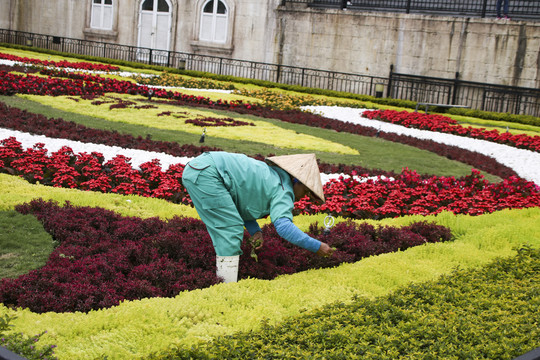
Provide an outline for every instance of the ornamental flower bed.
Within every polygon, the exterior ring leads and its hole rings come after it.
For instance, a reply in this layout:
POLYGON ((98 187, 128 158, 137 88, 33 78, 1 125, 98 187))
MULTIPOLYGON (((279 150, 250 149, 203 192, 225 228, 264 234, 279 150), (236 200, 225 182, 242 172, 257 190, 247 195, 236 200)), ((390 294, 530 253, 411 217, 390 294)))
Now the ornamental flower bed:
POLYGON ((512 146, 519 148, 540 152, 540 136, 530 136, 523 134, 500 133, 497 129, 489 130, 489 131, 484 128, 463 127, 454 120, 445 116, 434 114, 426 114, 414 112, 387 110, 375 110, 373 111, 364 111, 362 115, 369 119, 374 119, 401 125, 406 127, 451 134, 489 141, 512 146))
MULTIPOLYGON (((148 137, 144 138, 140 136, 134 137, 128 134, 121 134, 115 131, 90 128, 83 125, 57 118, 48 118, 40 114, 36 114, 6 105, 0 101, 0 127, 47 136, 53 138, 60 138, 90 143, 97 143, 112 146, 158 152, 180 157, 195 157, 206 151, 220 151, 221 149, 215 147, 199 146, 188 144, 181 145, 175 142, 169 142, 152 140, 148 137)), ((367 169, 363 167, 340 164, 332 164, 320 163, 319 166, 322 173, 345 173, 349 174, 354 171, 359 174, 381 175, 392 178, 397 173, 378 169, 367 169)), ((262 161, 266 156, 258 155, 254 157, 262 161)), ((163 115, 174 115, 164 111, 163 115)))
POLYGON ((297 213, 308 214, 313 214, 321 212, 360 219, 377 219, 417 214, 422 215, 429 215, 447 211, 457 214, 479 215, 509 208, 523 208, 540 206, 540 187, 533 183, 514 176, 504 180, 500 183, 489 183, 478 171, 473 169, 472 174, 458 179, 454 177, 439 177, 435 176, 425 179, 420 176, 414 171, 406 169, 392 180, 380 177, 375 180, 371 179, 364 182, 360 182, 354 178, 331 180, 322 187, 325 194, 326 203, 319 205, 314 204, 306 198, 296 203, 295 209, 297 213))
MULTIPOLYGON (((27 308, 38 313, 50 311, 59 312, 88 311, 118 305, 120 301, 153 297, 171 297, 182 291, 207 287, 220 281, 215 274, 215 256, 211 241, 201 220, 176 217, 165 222, 155 218, 143 220, 133 217, 123 217, 111 211, 97 208, 66 206, 61 207, 54 203, 35 200, 16 209, 23 214, 34 214, 59 244, 50 257, 46 265, 16 279, 4 279, 0 281, 0 301, 5 305, 27 308)), ((256 277, 262 279, 272 279, 281 274, 289 274, 314 268, 332 267, 345 262, 354 262, 368 256, 405 249, 427 243, 453 240, 449 228, 425 222, 417 222, 402 228, 384 226, 376 227, 366 224, 351 223, 339 223, 330 235, 324 235, 323 228, 314 223, 308 232, 337 249, 332 258, 321 258, 307 251, 290 244, 279 237, 272 226, 263 226, 265 240, 263 248, 258 253, 258 263, 250 255, 251 249, 248 241, 243 241, 239 273, 240 278, 256 277)))
POLYGON ((268 107, 235 101, 212 100, 206 97, 186 95, 161 89, 150 89, 146 86, 140 86, 130 82, 104 78, 99 76, 84 74, 64 73, 69 77, 73 77, 77 79, 46 79, 29 75, 24 77, 10 74, 5 72, 0 72, 0 94, 9 95, 20 93, 55 96, 66 95, 75 95, 93 98, 108 92, 135 94, 150 96, 150 90, 153 97, 168 100, 156 100, 156 104, 162 102, 184 106, 196 106, 210 108, 215 108, 290 122, 347 132, 364 136, 379 137, 392 141, 414 146, 473 166, 481 170, 486 171, 504 178, 515 175, 513 170, 499 163, 490 157, 466 150, 448 146, 427 140, 422 140, 407 136, 382 132, 371 128, 330 119, 297 110, 274 110, 268 107))
MULTIPOLYGON (((84 309, 85 306, 98 308, 103 305, 111 303, 116 304, 116 298, 120 299, 119 302, 126 298, 126 295, 113 292, 117 284, 114 282, 119 282, 123 287, 120 291, 128 290, 143 297, 156 296, 168 296, 169 289, 173 289, 172 294, 193 285, 196 280, 201 280, 200 278, 206 276, 202 272, 196 278, 188 276, 191 270, 188 266, 189 261, 202 260, 206 261, 208 258, 191 258, 192 254, 198 250, 203 251, 211 248, 200 249, 210 243, 205 231, 201 232, 202 223, 192 219, 184 219, 176 218, 166 222, 159 222, 154 219, 142 220, 135 218, 128 218, 114 217, 118 215, 99 209, 83 208, 75 208, 69 205, 63 209, 52 203, 45 203, 41 201, 36 201, 19 207, 18 210, 24 213, 31 213, 40 216, 45 226, 51 233, 60 244, 55 251, 48 264, 43 268, 30 273, 17 279, 12 279, 8 286, 5 281, 0 281, 0 296, 3 296, 2 290, 6 284, 6 293, 14 300, 8 306, 21 306, 16 303, 21 299, 36 306, 59 306, 60 303, 66 303, 76 309, 84 309), (201 238, 194 236, 188 241, 179 241, 179 238, 186 236, 192 236, 193 233, 200 234, 201 238), (182 251, 185 250, 191 255, 189 259, 184 260, 182 251), (127 243, 134 236, 137 240, 137 244, 129 244, 127 243), (178 261, 171 261, 171 255, 179 259, 178 261), (130 251, 129 256, 123 253, 122 250, 130 251), (180 283, 179 279, 187 280, 183 283, 180 283), (47 267, 53 265, 53 261, 57 267, 47 267), (206 236, 206 239, 202 240, 202 236, 206 236), (26 293, 22 293, 28 289, 30 290, 26 293), (57 240, 63 237, 63 241, 57 240), (191 248, 191 246, 199 246, 195 248, 191 248), (91 235, 92 239, 86 237, 91 235), (159 295, 160 292, 165 295, 159 295), (192 243, 193 238, 196 240, 192 243), (73 287, 69 286, 73 283, 73 287), (94 240, 99 239, 99 242, 94 240)), ((59 348, 59 354, 64 355, 70 353, 64 358, 72 358, 75 353, 80 356, 84 356, 88 354, 94 354, 94 357, 105 357, 110 356, 122 358, 144 357, 149 348, 152 348, 150 344, 154 345, 164 338, 168 340, 162 341, 166 344, 159 349, 159 344, 157 350, 162 351, 163 358, 176 356, 171 350, 167 350, 170 343, 177 344, 179 349, 186 349, 186 352, 192 354, 198 350, 189 344, 182 344, 182 332, 187 328, 183 326, 185 319, 189 326, 193 323, 207 322, 207 326, 204 333, 199 333, 202 338, 217 338, 219 335, 221 339, 231 338, 222 335, 209 334, 206 330, 213 328, 217 325, 221 326, 224 322, 221 317, 212 317, 204 311, 199 313, 192 311, 197 309, 196 305, 200 304, 197 300, 192 303, 185 302, 180 299, 187 299, 180 296, 177 298, 176 305, 180 307, 180 310, 168 312, 172 309, 167 306, 166 310, 166 316, 161 317, 152 315, 160 313, 153 312, 158 305, 151 301, 139 302, 135 302, 110 311, 92 312, 88 314, 54 314, 50 313, 33 317, 35 315, 25 310, 21 311, 29 323, 32 322, 32 326, 42 327, 44 326, 48 327, 58 340, 59 348), (111 325, 110 320, 113 316, 115 321, 120 317, 124 321, 120 324, 125 327, 124 331, 120 333, 122 339, 116 336, 113 339, 110 335, 111 325), (145 312, 151 311, 152 316, 146 316, 151 319, 147 322, 138 322, 141 308, 145 312), (95 338, 99 338, 105 341, 100 342, 97 350, 91 349, 93 345, 89 343, 84 339, 95 338), (67 337, 75 342, 77 338, 82 342, 82 346, 77 348, 68 342, 64 341, 67 337), (102 323, 93 322, 92 315, 100 315, 102 323), (149 329, 153 329, 156 331, 150 331, 140 334, 136 331, 141 328, 149 329), (167 337, 165 333, 168 329, 167 328, 173 329, 174 333, 171 337, 167 337), (164 324, 163 320, 173 319, 176 315, 180 321, 172 321, 164 324), (128 334, 133 334, 138 333, 140 337, 126 336, 122 336, 128 334), (130 307, 133 305, 138 305, 143 302, 144 307, 130 307), (67 324, 62 328, 57 327, 57 324, 67 324), (120 355, 118 350, 125 351, 124 356, 120 355), (58 315, 64 315, 68 317, 55 317, 58 315), (114 341, 114 346, 108 345, 114 341), (157 332, 157 336, 151 337, 150 334, 156 335, 157 332), (129 311, 129 316, 124 315, 129 311), (130 341, 123 341, 128 338, 130 341), (158 325, 158 319, 161 320, 158 325), (189 311, 183 312, 184 309, 189 311), (195 316, 191 315, 193 312, 195 316), (119 312, 114 311, 119 310, 119 312)), ((367 256, 378 253, 383 253, 388 250, 393 251, 397 248, 390 245, 402 246, 405 248, 427 242, 421 242, 422 238, 427 239, 429 235, 438 241, 447 241, 451 235, 446 228, 440 227, 434 227, 426 223, 421 222, 410 225, 412 228, 393 228, 387 227, 373 228, 365 224, 359 225, 354 225, 351 223, 339 223, 333 230, 330 239, 326 240, 330 244, 338 249, 337 255, 344 258, 344 261, 348 261, 348 258, 367 256), (333 244, 331 240, 335 241, 333 244)), ((318 264, 317 262, 332 259, 322 259, 316 258, 311 254, 306 254, 311 256, 303 263, 301 253, 298 257, 296 253, 292 253, 285 249, 279 247, 288 244, 284 241, 274 236, 272 227, 264 227, 266 240, 271 243, 266 245, 258 255, 259 261, 258 263, 248 256, 242 256, 241 265, 244 266, 241 270, 241 276, 244 277, 248 276, 252 277, 254 276, 249 274, 257 273, 259 265, 263 268, 264 272, 259 272, 257 276, 268 276, 269 279, 279 272, 274 269, 277 267, 285 273, 290 273, 290 268, 280 268, 283 260, 287 264, 292 263, 298 269, 308 268, 312 265, 316 267, 335 266, 334 264, 318 264), (275 251, 266 246, 276 245, 275 251), (283 258, 283 253, 290 257, 283 258), (276 239, 276 244, 272 242, 276 239)), ((82 154, 77 155, 70 153, 69 149, 62 149, 54 157, 50 166, 41 166, 38 160, 36 167, 40 172, 49 169, 60 174, 57 179, 59 186, 70 186, 69 179, 76 179, 76 174, 72 172, 69 166, 62 166, 66 163, 69 164, 75 158, 82 154), (65 179, 65 183, 61 182, 65 179)), ((130 192, 139 189, 144 190, 152 186, 148 185, 137 179, 137 169, 130 168, 128 159, 124 158, 119 158, 116 167, 117 179, 121 182, 135 177, 135 181, 130 186, 126 186, 130 192)), ((456 186, 461 187, 472 187, 469 193, 482 193, 485 187, 490 185, 483 181, 478 173, 473 173, 474 177, 456 186), (478 176, 480 180, 472 179, 478 176)), ((502 196, 499 197, 499 201, 506 201, 514 195, 519 198, 520 191, 529 189, 529 183, 518 183, 522 180, 516 178, 516 185, 510 185, 515 187, 515 193, 513 194, 505 189, 501 189, 502 196)), ((253 310, 251 305, 253 301, 238 304, 232 302, 226 305, 229 306, 225 312, 226 314, 234 307, 242 309, 235 313, 234 321, 239 322, 244 314, 243 311, 247 313, 250 309, 253 310)), ((246 341, 241 344, 239 349, 237 339, 232 338, 231 343, 222 343, 227 351, 232 349, 230 352, 238 353, 243 351, 242 345, 248 352, 252 353, 253 345, 246 341)), ((410 191, 407 187, 411 187, 417 184, 427 184, 431 178, 420 176, 411 172, 408 182, 404 182, 405 187, 400 190, 406 192, 410 191)), ((344 190, 340 192, 340 188, 331 188, 330 191, 336 191, 331 193, 334 196, 344 194, 344 197, 354 195, 345 194, 347 191, 352 192, 356 191, 356 187, 351 186, 350 188, 341 183, 343 182, 347 183, 351 180, 340 179, 330 183, 329 186, 343 185, 346 186, 344 190)), ((443 344, 440 348, 442 353, 447 353, 445 346, 449 348, 458 349, 460 353, 464 353, 462 349, 467 347, 469 343, 460 338, 455 341, 448 344, 443 344)), ((444 311, 440 314, 449 314, 449 308, 451 313, 457 313, 456 323, 462 324, 463 314, 467 315, 458 307, 464 303, 461 300, 460 304, 456 303, 454 308, 447 306, 442 306, 444 311)), ((151 162, 145 171, 142 166, 140 170, 142 172, 146 171, 150 175, 148 180, 157 181, 157 176, 154 175, 162 172, 158 164, 151 162)), ((371 329, 373 334, 368 334, 369 339, 377 341, 381 336, 370 336, 379 334, 381 326, 390 329, 396 328, 377 320, 374 324, 375 330, 371 329)), ((254 303, 265 304, 264 318, 259 319, 252 317, 245 317, 244 321, 255 323, 262 321, 267 322, 266 317, 269 313, 268 309, 271 302, 265 303, 266 298, 262 301, 254 303)), ((428 343, 418 344, 418 337, 413 334, 410 349, 405 349, 402 353, 410 353, 418 350, 419 347, 423 348, 427 348, 428 343)), ((328 327, 315 326, 314 337, 319 337, 328 338, 328 330, 334 331, 338 328, 332 330, 332 326, 328 327), (326 331, 318 331, 322 329, 326 331)), ((40 149, 35 149, 36 157, 45 164, 48 158, 53 159, 52 155, 48 155, 43 147, 40 149)), ((336 323, 336 319, 326 316, 329 310, 331 312, 335 310, 323 306, 323 311, 327 313, 314 314, 316 319, 320 320, 323 318, 329 319, 328 323, 336 323)), ((346 335, 339 338, 348 340, 347 335, 356 330, 362 334, 370 333, 370 331, 366 331, 353 324, 354 325, 342 333, 346 335)), ((313 235, 323 239, 324 234, 318 225, 314 223, 309 230, 313 235)), ((455 288, 445 283, 442 290, 447 292, 450 298, 454 299, 456 293, 455 288)), ((306 347, 300 342, 296 349, 298 350, 297 354, 317 353, 317 350, 308 349, 306 353, 306 347)), ((331 346, 327 348, 329 354, 343 354, 343 347, 337 346, 331 346)), ((377 311, 381 310, 382 317, 387 320, 393 316, 388 316, 388 304, 383 304, 377 311)), ((438 339, 445 332, 433 325, 432 339, 438 339)), ((435 181, 434 185, 435 196, 443 187, 446 191, 453 186, 449 180, 449 184, 443 183, 441 188, 437 188, 435 185, 440 186, 435 181)), ((498 223, 508 223, 508 216, 513 214, 507 213, 502 214, 493 214, 502 220, 498 223)), ((343 324, 348 325, 352 324, 346 308, 345 311, 341 311, 344 320, 343 324)), ((241 287, 234 288, 246 293, 251 297, 256 291, 242 287, 242 284, 237 284, 241 287)), ((361 174, 365 172, 353 168, 348 168, 344 172, 352 175, 361 174)), ((293 328, 298 329, 298 322, 302 320, 300 317, 294 320, 295 316, 293 313, 291 324, 293 328)), ((270 349, 269 354, 283 353, 284 348, 278 346, 273 349, 270 349)), ((521 278, 523 274, 523 265, 516 262, 512 265, 519 265, 516 273, 521 278)), ((523 347, 522 337, 519 338, 522 351, 514 351, 515 357, 529 348, 523 347)), ((479 250, 485 250, 485 247, 491 246, 489 241, 482 243, 478 242, 479 250)), ((508 347, 501 346, 501 351, 496 353, 499 354, 509 355, 508 347)), ((399 344, 399 348, 403 350, 403 342, 399 337, 399 331, 396 331, 398 337, 395 343, 399 344)), ((341 302, 342 297, 337 296, 335 292, 332 292, 333 302, 341 302)), ((307 323, 312 324, 321 324, 320 321, 313 321, 313 312, 308 319, 307 323)), ((501 328, 493 325, 493 321, 486 323, 485 329, 501 328)), ((517 324, 509 322, 511 329, 519 329, 523 322, 517 324)), ((434 284, 421 285, 420 293, 425 293, 427 288, 434 284)), ((425 318, 425 311, 420 311, 418 319, 421 323, 425 318)), ((428 292, 427 300, 434 299, 433 295, 436 295, 437 291, 428 292)), ((245 242, 244 254, 249 254, 251 249, 247 245, 248 242, 245 242)), ((472 281, 461 281, 468 286, 464 289, 467 291, 471 290, 470 285, 472 281)), ((396 273, 405 278, 409 272, 409 267, 406 271, 396 273)), ((484 273, 490 275, 489 279, 493 278, 493 267, 484 273)), ((523 319, 523 312, 516 312, 515 318, 523 319)), ((353 346, 350 350, 351 354, 358 354, 358 349, 353 346)), ((96 162, 100 163, 100 158, 99 154, 89 154, 95 157, 96 162)), ((270 329, 272 336, 279 333, 279 329, 270 329)), ((263 334, 257 338, 269 340, 268 334, 263 334)), ((486 295, 484 299, 481 299, 485 304, 488 299, 492 299, 493 296, 486 295)), ((516 240, 513 234, 506 239, 502 241, 509 240, 509 242, 516 240)), ((322 293, 317 287, 317 301, 321 297, 322 293)), ((200 104, 206 104, 203 106, 214 106, 214 104, 206 103, 202 99, 200 104)), ((491 256, 490 251, 479 252, 485 256, 491 256)), ((334 168, 334 166, 321 164, 321 168, 334 168)), ((440 318, 434 318, 434 324, 441 324, 440 318)), ((402 301, 401 297, 391 296, 388 298, 397 299, 396 301, 402 301)), ((419 298, 413 296, 409 297, 413 303, 419 298)), ((254 332, 250 331, 246 335, 246 339, 252 336, 254 332)), ((532 345, 537 337, 529 336, 532 345)), ((485 279, 476 279, 478 284, 482 284, 485 279)), ((213 356, 203 352, 200 356, 204 357, 213 356)), ((304 330, 300 329, 298 334, 307 333, 311 333, 304 330)), ((371 316, 360 316, 360 318, 369 320, 371 316)), ((501 238, 494 236, 498 238, 497 247, 501 245, 501 238)), ((242 111, 247 111, 247 106, 241 105, 242 111)), ((57 312, 66 311, 78 311, 76 310, 52 310, 57 312)), ((507 270, 512 263, 503 264, 507 270)), ((363 308, 371 306, 369 304, 361 303, 363 308)), ((210 275, 215 277, 214 272, 215 269, 211 269, 210 275)), ((469 351, 478 355, 482 349, 476 351, 469 351)), ((434 247, 432 252, 436 253, 438 248, 443 247, 434 247)), ((432 193, 427 195, 431 202, 433 193, 432 193)), ((203 265, 197 263, 197 269, 201 269, 203 265)), ((380 353, 380 347, 374 350, 375 353, 380 353)), ((526 298, 524 304, 529 304, 529 298, 526 298)), ((211 259, 210 266, 213 266, 215 260, 211 259)), ((95 164, 92 162, 88 168, 93 168, 95 164)), ((310 208, 311 204, 305 203, 306 208, 310 208)), ((304 302, 300 301, 300 303, 310 309, 310 306, 306 306, 304 302)), ((8 167, 6 171, 13 171, 13 168, 8 167)), ((277 339, 276 343, 280 344, 284 342, 277 339)), ((377 200, 383 201, 385 197, 381 197, 377 200)), ((207 277, 206 280, 211 283, 213 281, 207 277)), ((526 198, 527 190, 522 193, 526 198)), ((534 195, 535 191, 531 191, 529 195, 534 195)), ((492 234, 492 228, 486 233, 492 234)), ((317 344, 317 340, 308 342, 317 344)), ((147 358, 156 358, 153 354, 147 358)), ((475 220, 482 220, 485 218, 475 218, 475 220)), ((472 341, 475 343, 482 343, 482 341, 472 341)), ((530 220, 530 212, 526 217, 530 220)), ((513 317, 505 316, 505 320, 513 317)), ((504 335, 500 339, 508 339, 504 335)), ((533 187, 537 194, 538 188, 533 187)), ((374 268, 377 273, 380 268, 374 268)), ((266 284, 273 284, 270 282, 262 282, 266 284)), ((487 333, 484 331, 476 332, 479 333, 487 333)), ((517 345, 511 348, 516 350, 517 345)), ((283 307, 278 307, 281 312, 283 307)), ((99 136, 95 141, 99 142, 99 136)), ((303 300, 309 300, 305 296, 303 300)), ((422 333, 421 329, 416 333, 422 333)), ((225 353, 221 352, 217 357, 225 353)), ((105 177, 100 180, 106 181, 105 177)), ((474 223, 479 225, 480 221, 474 223)), ((347 344, 352 342, 346 340, 347 344)), ((373 349, 372 343, 369 347, 373 349)), ((223 103, 218 106, 225 106, 223 103)), ((468 179, 467 177, 458 180, 468 179)), ((404 179, 397 179, 403 182, 404 179)), ((105 186, 105 190, 99 191, 108 191, 105 186)), ((463 231, 460 224, 460 231, 463 231)), ((419 324, 412 324, 413 327, 419 324)), ((290 354, 287 349, 284 351, 290 354)), ((479 239, 475 237, 475 242, 479 239)), ((487 286, 482 286, 483 290, 487 286)), ((500 292, 499 287, 496 292, 500 292)), ((191 295, 194 293, 189 293, 186 295, 191 295)), ((0 302, 5 301, 0 298, 0 302)), ((436 340, 435 344, 440 344, 436 340)), ((378 181, 383 180, 379 177, 378 181)), ((488 228, 484 225, 483 229, 488 228)), ((209 254, 206 252, 203 256, 209 254)), ((411 261, 412 264, 417 261, 411 261)), ((507 283, 516 283, 516 281, 507 283)), ((530 324, 527 321, 525 325, 530 324)), ((268 328, 266 325, 262 328, 268 328)), ((316 306, 321 307, 318 303, 316 306)), ((99 189, 98 185, 95 189, 99 189)), ((493 235, 489 236, 493 239, 493 235)), ((193 292, 196 294, 201 292, 193 292)), ((266 294, 269 292, 261 292, 266 294)), ((349 299, 349 295, 345 298, 349 299)), ((497 334, 496 330, 493 334, 497 334)), ((220 356, 223 358, 228 356, 220 356)), ((294 301, 289 302, 294 304, 294 301)), ((395 312, 395 309, 390 309, 395 312)), ((316 209, 309 209, 314 211, 316 209)), ((410 326, 406 324, 405 327, 410 326)), ((438 266, 434 263, 435 267, 438 266)), ((431 251, 427 251, 431 254, 431 251)), ((498 322, 500 326, 499 318, 498 322)), ((335 170, 330 171, 335 172, 335 170)), ((433 271, 428 272, 433 273, 433 271)))
MULTIPOLYGON (((381 176, 363 182, 350 178, 342 178, 326 183, 323 188, 327 202, 321 206, 314 204, 306 198, 295 204, 295 213, 312 214, 321 212, 359 219, 376 219, 418 214, 424 215, 435 214, 445 210, 458 214, 478 215, 508 208, 520 208, 540 206, 540 188, 533 183, 517 177, 510 177, 499 183, 489 183, 478 171, 473 170, 472 174, 459 179, 452 177, 440 177, 434 176, 426 179, 415 172, 407 169, 391 180, 381 176)), ((21 176, 33 183, 38 182, 44 185, 123 194, 132 194, 169 200, 177 203, 190 204, 189 196, 181 184, 181 180, 184 164, 176 164, 163 171, 158 160, 141 164, 140 169, 134 169, 130 164, 130 159, 122 155, 118 155, 105 163, 103 156, 97 152, 74 154, 70 148, 65 146, 49 156, 43 144, 37 144, 32 148, 24 150, 21 145, 14 137, 0 141, 0 171, 21 176)))
POLYGON ((133 78, 138 84, 165 87, 180 87, 194 89, 211 89, 234 90, 235 86, 231 83, 223 83, 200 78, 201 79, 187 78, 165 72, 164 71, 161 75, 148 77, 138 75, 134 75, 133 78))
POLYGON ((45 60, 41 60, 33 58, 23 57, 2 53, 0 53, 0 59, 8 60, 17 62, 27 64, 50 67, 69 68, 74 69, 94 71, 106 71, 104 72, 118 71, 119 67, 106 64, 101 64, 82 62, 55 61, 45 60))

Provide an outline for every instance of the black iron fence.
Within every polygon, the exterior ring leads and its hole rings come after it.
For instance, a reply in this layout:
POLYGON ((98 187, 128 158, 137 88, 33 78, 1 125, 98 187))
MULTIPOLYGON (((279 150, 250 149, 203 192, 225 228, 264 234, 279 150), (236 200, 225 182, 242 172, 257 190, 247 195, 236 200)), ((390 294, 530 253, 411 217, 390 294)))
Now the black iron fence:
MULTIPOLYGON (((296 3, 305 4, 310 7, 319 8, 335 8, 351 10, 392 12, 446 15, 453 16, 480 17, 482 18, 491 17, 496 17, 497 13, 496 8, 497 0, 457 0, 453 1, 443 0, 282 0, 282 5, 289 3, 296 3)), ((540 21, 540 1, 536 0, 510 0, 509 5, 509 14, 510 18, 525 20, 540 21)))
POLYGON ((388 97, 400 99, 406 99, 428 103, 462 105, 485 111, 540 116, 540 89, 517 87, 460 80, 457 73, 455 79, 447 79, 413 75, 395 73, 391 71, 388 97))
POLYGON ((15 44, 76 54, 157 65, 173 68, 199 71, 222 75, 269 81, 278 83, 331 90, 378 97, 385 97, 422 102, 467 105, 474 109, 540 116, 540 89, 517 87, 465 81, 458 78, 449 79, 394 73, 391 68, 389 77, 382 77, 307 68, 218 57, 171 51, 160 50, 39 34, 0 29, 0 43, 15 44))

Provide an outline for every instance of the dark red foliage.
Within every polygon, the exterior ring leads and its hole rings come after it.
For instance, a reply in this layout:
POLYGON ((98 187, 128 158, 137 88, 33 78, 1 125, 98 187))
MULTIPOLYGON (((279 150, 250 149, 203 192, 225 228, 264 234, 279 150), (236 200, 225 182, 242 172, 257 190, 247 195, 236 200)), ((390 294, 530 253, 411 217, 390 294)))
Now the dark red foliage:
MULTIPOLYGON (((198 219, 176 217, 167 221, 152 218, 143 220, 135 217, 123 217, 105 209, 73 206, 68 203, 60 208, 56 203, 38 200, 16 207, 20 213, 35 215, 59 244, 50 256, 46 266, 15 279, 1 279, 0 284, 0 302, 7 306, 19 306, 40 313, 49 311, 60 312, 87 311, 114 306, 123 300, 130 300, 148 297, 171 297, 182 291, 204 288, 221 281, 215 275, 215 254, 211 240, 203 223, 198 219)), ((272 279, 279 275, 295 273, 309 269, 332 267, 345 262, 353 262, 372 255, 404 249, 429 242, 448 241, 452 240, 450 229, 423 221, 401 229, 393 227, 374 227, 368 224, 339 223, 328 235, 316 224, 311 226, 309 233, 337 249, 332 258, 323 258, 286 242, 278 236, 273 226, 263 226, 265 242, 262 249, 258 251, 258 261, 252 259, 249 241, 243 242, 239 273, 240 278, 272 279)), ((249 237, 246 231, 244 240, 249 237)))
POLYGON ((208 118, 192 119, 185 120, 185 123, 190 123, 196 126, 204 127, 223 126, 244 126, 246 125, 253 126, 256 124, 247 122, 231 119, 233 118, 208 118))
POLYGON ((215 256, 211 241, 202 222, 189 218, 176 217, 168 221, 162 221, 156 218, 142 220, 134 217, 124 217, 104 209, 66 205, 62 208, 51 202, 35 200, 30 203, 18 206, 17 210, 24 214, 32 213, 42 222, 44 227, 59 244, 50 256, 46 266, 15 279, 3 279, 0 284, 0 301, 6 305, 26 307, 36 312, 46 312, 87 311, 117 305, 121 300, 161 296, 173 296, 184 290, 190 290, 207 287, 220 281, 215 275, 215 256))

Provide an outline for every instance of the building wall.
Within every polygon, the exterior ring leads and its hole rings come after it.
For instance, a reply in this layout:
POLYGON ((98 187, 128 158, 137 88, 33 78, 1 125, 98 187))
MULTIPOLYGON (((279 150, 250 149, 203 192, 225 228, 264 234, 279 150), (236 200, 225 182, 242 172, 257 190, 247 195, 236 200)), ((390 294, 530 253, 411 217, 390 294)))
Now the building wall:
POLYGON ((387 76, 392 64, 395 72, 418 75, 448 78, 454 78, 458 72, 460 78, 466 80, 536 88, 540 88, 540 23, 515 21, 501 22, 493 19, 429 16, 388 13, 360 13, 351 11, 292 8, 279 8, 279 35, 283 44, 282 64, 300 64, 307 67, 382 76, 387 76))
MULTIPOLYGON (((354 73, 375 76, 387 76, 393 64, 395 72, 437 77, 454 78, 458 72, 461 79, 475 81, 536 88, 540 88, 540 23, 515 21, 499 23, 493 19, 431 16, 389 13, 374 13, 328 9, 309 9, 301 4, 289 4, 280 7, 281 0, 226 0, 232 17, 228 31, 230 36, 224 44, 209 44, 198 40, 200 12, 204 0, 169 0, 172 5, 172 22, 170 50, 247 60, 354 73)), ((138 46, 140 0, 115 0, 113 29, 109 31, 90 29, 91 0, 1 0, 0 5, 0 28, 138 46)))

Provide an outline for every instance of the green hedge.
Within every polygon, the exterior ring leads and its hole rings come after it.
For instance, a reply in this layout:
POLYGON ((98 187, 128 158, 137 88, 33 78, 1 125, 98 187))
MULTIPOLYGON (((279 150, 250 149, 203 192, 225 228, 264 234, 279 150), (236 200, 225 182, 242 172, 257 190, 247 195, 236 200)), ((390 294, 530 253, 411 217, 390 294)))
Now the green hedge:
POLYGON ((538 310, 540 306, 540 251, 525 246, 519 249, 517 256, 504 259, 500 258, 481 269, 465 270, 456 270, 451 274, 442 276, 439 280, 410 285, 385 296, 373 300, 357 297, 352 304, 336 303, 289 320, 275 326, 266 325, 260 330, 222 337, 206 344, 159 355, 154 353, 149 359, 380 359, 512 359, 537 347, 540 334, 538 323, 538 310))

